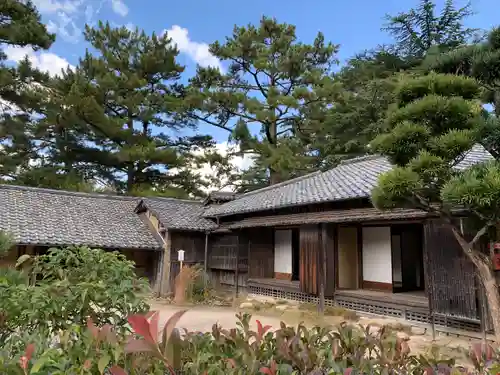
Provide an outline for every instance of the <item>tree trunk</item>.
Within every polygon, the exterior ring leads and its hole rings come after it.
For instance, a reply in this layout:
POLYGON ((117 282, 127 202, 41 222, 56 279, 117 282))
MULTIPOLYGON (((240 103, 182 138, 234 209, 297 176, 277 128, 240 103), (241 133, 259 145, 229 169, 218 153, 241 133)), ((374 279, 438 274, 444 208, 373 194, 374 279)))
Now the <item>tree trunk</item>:
POLYGON ((131 193, 133 190, 135 183, 135 172, 134 167, 133 165, 129 165, 127 168, 127 178, 126 185, 127 193, 131 193))
POLYGON ((488 264, 481 259, 477 259, 475 263, 477 268, 480 279, 484 287, 487 301, 488 309, 490 314, 497 343, 500 343, 500 296, 498 287, 495 275, 491 268, 490 264, 488 264))
MULTIPOLYGON (((496 342, 500 344, 500 297, 499 290, 495 275, 489 257, 474 249, 474 243, 468 243, 456 228, 452 226, 452 230, 456 239, 457 239, 465 254, 472 262, 476 268, 480 280, 485 289, 485 293, 486 297, 489 314, 491 316, 496 342)), ((478 231, 479 236, 477 236, 476 240, 481 236, 478 231)))
POLYGON ((273 185, 281 182, 281 177, 279 172, 274 170, 271 168, 269 168, 270 176, 270 185, 273 185))

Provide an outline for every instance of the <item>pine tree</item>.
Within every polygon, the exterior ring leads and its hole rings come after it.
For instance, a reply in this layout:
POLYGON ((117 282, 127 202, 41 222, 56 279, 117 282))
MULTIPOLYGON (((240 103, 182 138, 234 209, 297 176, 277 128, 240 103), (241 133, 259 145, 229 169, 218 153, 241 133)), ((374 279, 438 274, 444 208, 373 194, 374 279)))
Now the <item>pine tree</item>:
POLYGON ((440 13, 437 15, 435 2, 431 0, 420 0, 418 7, 409 9, 407 12, 402 12, 397 15, 386 15, 387 22, 383 30, 387 31, 395 38, 396 42, 393 47, 397 54, 406 58, 411 57, 419 59, 424 57, 431 47, 439 47, 440 51, 445 51, 466 43, 475 37, 481 37, 477 29, 465 27, 463 21, 473 14, 470 1, 465 6, 458 8, 456 7, 453 0, 446 0, 445 4, 440 13))
POLYGON ((472 44, 461 46, 446 53, 432 55, 427 58, 424 64, 426 69, 432 71, 466 76, 475 78, 482 85, 484 93, 482 97, 485 104, 489 104, 493 108, 494 116, 489 116, 489 120, 484 128, 483 143, 492 154, 498 159, 500 159, 500 27, 496 27, 490 32, 485 42, 472 44))
POLYGON ((100 23, 97 28, 86 27, 85 37, 97 53, 87 51, 85 57, 81 59, 75 71, 68 70, 57 82, 58 106, 64 110, 50 114, 45 125, 52 133, 61 132, 67 136, 64 141, 68 147, 57 147, 58 152, 63 149, 69 150, 60 156, 67 170, 91 170, 94 177, 106 185, 114 186, 118 191, 130 194, 140 194, 151 190, 169 195, 201 194, 198 178, 185 167, 196 158, 192 151, 202 148, 210 148, 213 144, 211 137, 202 135, 190 136, 177 136, 184 130, 194 130, 194 126, 179 114, 179 110, 184 93, 179 81, 183 68, 176 62, 177 52, 167 35, 147 35, 139 30, 131 31, 124 28, 113 29, 107 24, 100 23))
POLYGON ((369 152, 367 145, 384 127, 383 122, 387 109, 394 99, 394 92, 399 72, 412 69, 413 64, 380 47, 380 50, 366 51, 348 60, 347 64, 333 77, 338 88, 334 95, 334 104, 329 111, 322 127, 323 131, 316 134, 313 140, 322 160, 322 165, 318 165, 319 168, 329 168, 335 166, 340 159, 354 157, 369 152))
POLYGON ((498 225, 500 209, 500 162, 481 164, 465 170, 453 168, 462 160, 462 156, 480 139, 483 117, 480 98, 481 88, 475 80, 466 77, 433 73, 423 77, 409 78, 401 82, 396 94, 396 101, 386 120, 388 132, 377 137, 371 144, 376 151, 388 156, 397 167, 381 176, 376 187, 372 192, 372 200, 378 208, 408 207, 422 209, 439 216, 453 232, 464 253, 476 267, 479 277, 485 288, 496 335, 500 339, 500 298, 489 252, 480 245, 480 241, 490 228, 498 225), (453 214, 456 208, 465 209, 470 216, 467 226, 476 231, 469 237, 469 233, 463 233, 453 214))
POLYGON ((0 181, 15 179, 20 168, 29 168, 28 161, 37 154, 30 136, 30 129, 34 121, 34 115, 41 112, 44 100, 47 94, 43 89, 49 79, 48 75, 44 74, 33 68, 27 59, 20 62, 17 67, 7 66, 6 61, 7 57, 3 49, 7 47, 23 47, 28 46, 36 50, 49 48, 54 40, 54 35, 48 33, 45 25, 41 23, 39 15, 31 1, 5 0, 0 3, 0 43, 4 47, 0 50, 0 181))
POLYGON ((197 76, 191 80, 190 113, 197 121, 228 131, 231 140, 238 144, 242 152, 254 155, 258 165, 265 169, 271 184, 308 171, 308 164, 316 155, 303 147, 296 148, 295 139, 303 138, 306 143, 317 130, 325 115, 325 110, 331 101, 332 81, 330 76, 332 65, 336 63, 335 54, 338 46, 325 42, 323 35, 319 33, 312 44, 305 44, 297 41, 295 27, 264 16, 257 26, 235 27, 232 35, 223 43, 215 42, 210 47, 211 53, 223 62, 230 65, 225 73, 216 68, 198 68, 197 76))
POLYGON ((387 23, 383 30, 388 31, 395 39, 395 44, 382 46, 363 52, 348 60, 347 64, 335 76, 335 82, 341 86, 334 100, 334 104, 323 126, 323 133, 315 134, 315 147, 322 156, 323 166, 317 166, 327 168, 336 164, 340 159, 366 153, 371 151, 367 146, 376 135, 385 130, 384 118, 389 107, 394 100, 394 91, 401 74, 406 72, 416 76, 425 74, 425 70, 421 66, 424 56, 430 53, 435 54, 447 50, 468 40, 476 33, 475 29, 466 28, 462 23, 471 13, 470 4, 458 9, 453 5, 453 1, 447 1, 440 14, 436 16, 435 5, 432 1, 423 0, 417 9, 411 9, 396 16, 386 16, 387 23))

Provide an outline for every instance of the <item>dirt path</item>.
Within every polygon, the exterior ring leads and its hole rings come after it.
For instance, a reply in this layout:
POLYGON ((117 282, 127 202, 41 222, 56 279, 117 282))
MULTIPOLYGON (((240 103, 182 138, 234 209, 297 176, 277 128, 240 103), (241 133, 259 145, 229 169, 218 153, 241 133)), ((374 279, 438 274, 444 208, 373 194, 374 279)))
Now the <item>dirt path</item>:
MULTIPOLYGON (((196 306, 192 307, 184 307, 155 302, 150 302, 151 310, 158 310, 160 313, 160 326, 163 326, 170 316, 176 312, 182 310, 187 310, 178 323, 176 328, 185 328, 191 331, 203 331, 201 332, 211 331, 213 324, 218 323, 224 328, 232 328, 236 327, 237 319, 235 315, 237 311, 231 308, 225 307, 196 306)), ((256 330, 256 320, 260 320, 263 325, 270 325, 275 328, 279 328, 281 320, 279 317, 265 316, 252 313, 251 329, 256 330)))

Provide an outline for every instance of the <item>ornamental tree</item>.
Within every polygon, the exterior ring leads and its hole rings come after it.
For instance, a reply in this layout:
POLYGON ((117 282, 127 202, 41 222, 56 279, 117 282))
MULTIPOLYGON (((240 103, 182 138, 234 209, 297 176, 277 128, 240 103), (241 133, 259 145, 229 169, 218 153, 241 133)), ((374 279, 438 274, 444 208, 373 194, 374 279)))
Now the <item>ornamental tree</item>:
POLYGON ((54 163, 63 166, 66 173, 76 170, 80 173, 90 170, 93 176, 106 186, 111 186, 120 192, 131 194, 141 194, 149 190, 166 195, 183 196, 187 192, 201 196, 199 176, 190 170, 191 163, 198 160, 195 150, 211 149, 214 143, 209 135, 191 135, 195 129, 194 125, 178 112, 184 97, 184 89, 179 81, 184 68, 176 62, 178 53, 167 34, 149 35, 137 29, 132 31, 125 28, 113 28, 108 24, 100 23, 96 28, 86 27, 84 35, 92 47, 79 62, 75 70, 68 69, 55 84, 54 110, 49 113, 46 120, 39 129, 41 133, 58 138, 59 143, 47 142, 54 163))
POLYGON ((490 105, 493 109, 493 113, 490 117, 485 127, 484 146, 498 159, 500 159, 500 50, 500 27, 496 27, 488 33, 488 38, 484 42, 460 46, 444 54, 430 55, 426 60, 424 65, 427 69, 441 73, 447 73, 467 76, 476 79, 483 88, 483 102, 490 105))
POLYGON ((263 17, 258 25, 249 25, 245 27, 235 27, 233 33, 222 43, 216 42, 210 45, 210 52, 220 60, 229 65, 226 72, 214 67, 199 68, 196 76, 191 81, 189 106, 194 119, 226 131, 230 139, 235 142, 243 153, 255 155, 258 164, 267 174, 272 184, 309 170, 307 166, 316 155, 305 146, 325 119, 325 111, 332 101, 333 82, 331 78, 332 66, 337 63, 336 56, 337 46, 325 41, 320 32, 311 44, 298 42, 295 26, 284 23, 278 23, 275 19, 263 17))
POLYGON ((0 3, 0 181, 4 182, 5 178, 12 180, 16 178, 20 168, 27 167, 29 159, 33 158, 34 146, 29 131, 33 121, 33 115, 41 112, 44 100, 48 94, 39 88, 45 86, 49 78, 47 74, 41 72, 34 68, 27 58, 19 62, 15 68, 7 62, 7 52, 14 47, 26 47, 34 50, 49 49, 56 36, 48 32, 46 26, 41 22, 40 15, 31 1, 3 0, 0 3))
POLYGON ((386 124, 390 132, 379 135, 371 144, 375 150, 387 156, 395 164, 395 168, 380 176, 377 187, 372 190, 372 199, 375 206, 382 209, 401 207, 422 209, 437 215, 446 222, 466 255, 475 266, 485 290, 496 336, 500 341, 500 300, 490 255, 480 244, 480 240, 490 229, 498 224, 500 212, 500 161, 490 161, 464 169, 457 168, 465 153, 480 140, 484 113, 480 100, 482 88, 475 79, 459 76, 432 73, 423 77, 403 79, 396 91, 396 101, 386 117, 386 124), (454 215, 458 208, 469 216, 468 224, 474 228, 472 235, 461 230, 454 215))

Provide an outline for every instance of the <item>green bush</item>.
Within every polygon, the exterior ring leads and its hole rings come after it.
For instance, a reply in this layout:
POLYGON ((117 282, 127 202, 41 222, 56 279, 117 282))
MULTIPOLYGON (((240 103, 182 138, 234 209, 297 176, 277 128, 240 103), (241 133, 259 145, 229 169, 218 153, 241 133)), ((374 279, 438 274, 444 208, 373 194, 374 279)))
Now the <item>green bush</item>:
MULTIPOLYGON (((179 371, 186 375, 223 375, 375 374, 497 374, 500 370, 500 353, 489 346, 474 345, 470 351, 471 369, 456 368, 453 360, 440 357, 438 351, 428 355, 415 355, 410 353, 407 340, 398 337, 390 326, 374 330, 370 328, 344 324, 337 327, 316 326, 310 329, 301 324, 293 328, 283 323, 275 331, 257 321, 257 331, 250 329, 251 314, 238 314, 237 328, 223 329, 215 323, 211 332, 202 333, 185 331, 182 336, 175 326, 185 311, 176 312, 166 323, 163 329, 159 331, 159 312, 147 312, 148 306, 139 296, 147 290, 147 282, 136 278, 132 262, 127 261, 123 255, 83 247, 79 248, 52 249, 45 255, 33 257, 24 256, 17 262, 23 266, 23 271, 9 270, 0 272, 0 367, 2 375, 60 375, 64 374, 111 375, 172 375, 179 371)), ((191 296, 200 296, 205 285, 193 283, 191 296)))
POLYGON ((81 374, 144 375, 175 374, 194 375, 204 374, 211 375, 254 375, 265 374, 269 375, 372 374, 376 375, 397 374, 427 375, 434 374, 497 374, 500 369, 500 354, 490 346, 474 345, 470 350, 471 369, 456 367, 453 360, 442 358, 435 349, 428 355, 412 355, 406 339, 398 338, 388 326, 374 331, 369 328, 344 324, 335 328, 315 327, 308 329, 300 323, 296 328, 283 324, 275 331, 257 321, 257 331, 250 330, 251 315, 239 314, 237 327, 227 330, 215 325, 210 333, 188 332, 181 336, 175 326, 185 311, 179 311, 170 318, 162 330, 158 331, 159 317, 158 312, 130 316, 128 320, 133 330, 132 334, 120 334, 108 325, 99 328, 89 320, 86 328, 74 326, 63 333, 57 346, 50 348, 29 344, 23 356, 2 363, 5 375, 29 374, 38 375, 61 374, 81 374))
POLYGON ((97 324, 112 324, 116 327, 125 327, 127 317, 131 314, 145 312, 150 308, 141 297, 137 297, 141 293, 147 291, 148 285, 146 281, 137 278, 134 272, 134 265, 119 253, 81 247, 73 248, 51 249, 44 255, 32 257, 25 255, 20 258, 19 262, 25 268, 21 271, 11 271, 0 276, 0 346, 13 335, 21 331, 38 332, 49 335, 75 325, 83 327, 90 316, 97 324))

